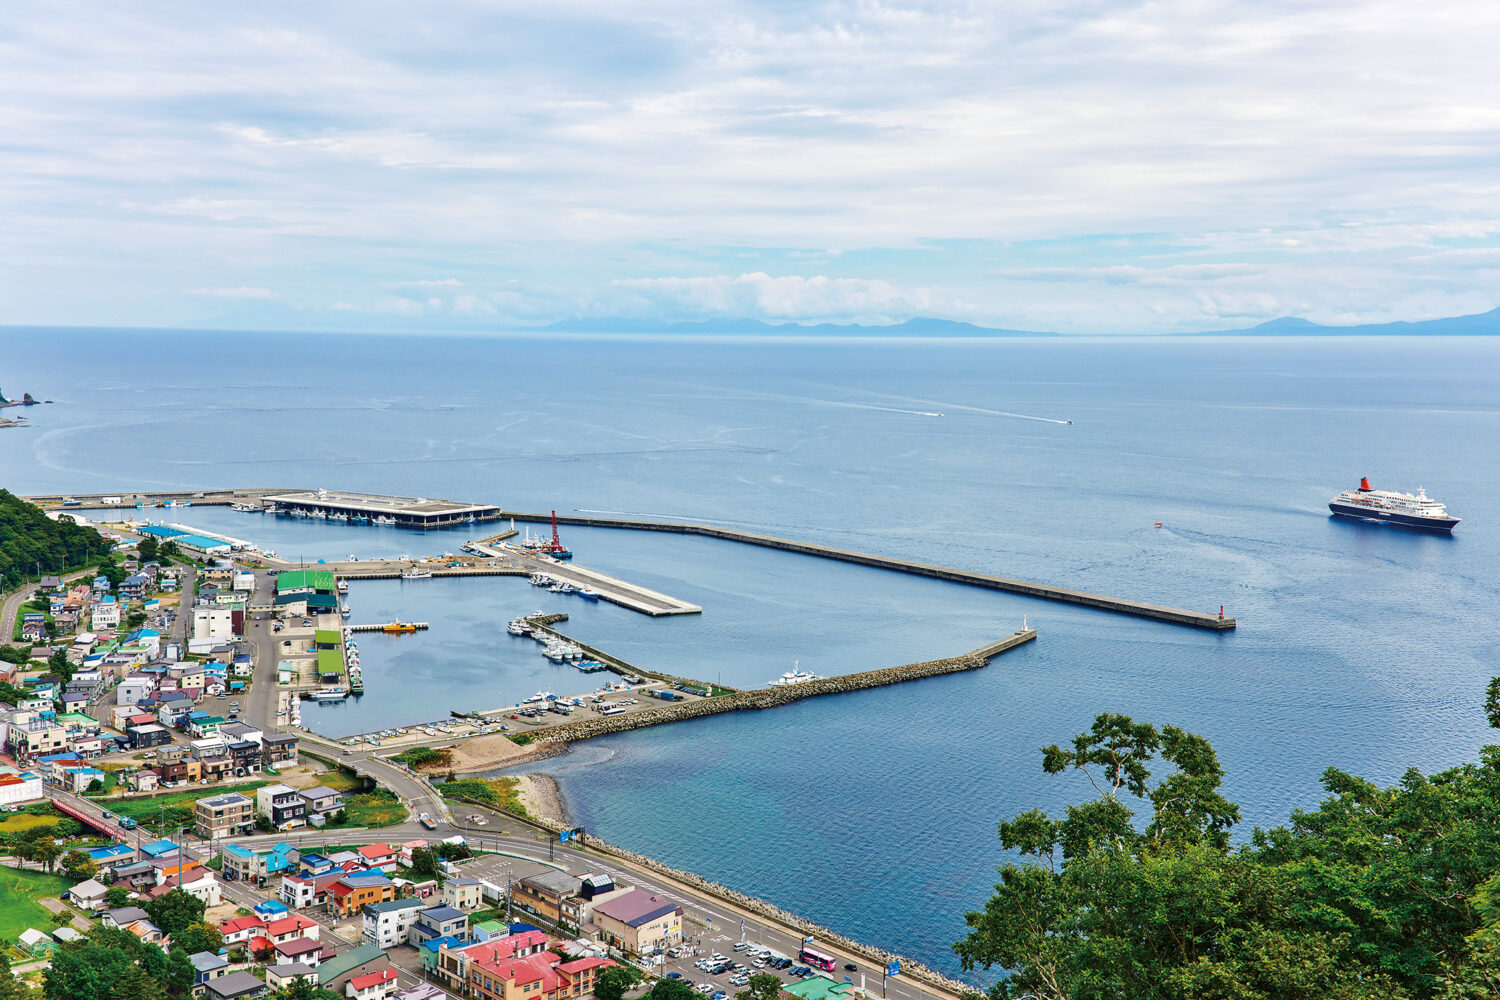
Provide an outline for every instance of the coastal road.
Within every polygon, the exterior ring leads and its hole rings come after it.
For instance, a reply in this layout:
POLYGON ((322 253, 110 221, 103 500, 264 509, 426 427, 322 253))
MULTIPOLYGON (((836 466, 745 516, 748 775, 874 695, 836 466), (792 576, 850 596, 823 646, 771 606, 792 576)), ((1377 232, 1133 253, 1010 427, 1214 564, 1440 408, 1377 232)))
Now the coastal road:
POLYGON ((3 635, 0 635, 0 644, 12 644, 16 619, 22 605, 31 600, 38 590, 39 584, 27 584, 7 594, 0 606, 0 628, 3 628, 3 635))

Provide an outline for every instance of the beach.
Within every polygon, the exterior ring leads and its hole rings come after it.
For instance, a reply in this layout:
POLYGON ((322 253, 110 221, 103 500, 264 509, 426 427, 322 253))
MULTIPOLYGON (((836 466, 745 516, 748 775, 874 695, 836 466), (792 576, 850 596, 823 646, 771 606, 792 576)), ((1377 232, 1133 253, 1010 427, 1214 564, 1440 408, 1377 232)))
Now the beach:
POLYGON ((517 792, 522 803, 530 815, 536 818, 550 820, 564 824, 568 822, 564 803, 557 783, 550 776, 538 774, 525 774, 513 776, 519 781, 517 792))
POLYGON ((441 770, 450 770, 458 775, 470 775, 547 758, 565 752, 567 744, 560 742, 539 743, 524 747, 514 743, 503 734, 492 734, 468 739, 449 748, 449 761, 441 770))

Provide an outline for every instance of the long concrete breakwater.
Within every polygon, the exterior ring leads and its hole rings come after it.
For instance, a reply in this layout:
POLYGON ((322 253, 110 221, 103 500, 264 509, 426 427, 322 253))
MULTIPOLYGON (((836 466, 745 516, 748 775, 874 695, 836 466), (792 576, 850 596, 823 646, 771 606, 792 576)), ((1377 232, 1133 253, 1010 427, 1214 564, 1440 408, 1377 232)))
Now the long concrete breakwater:
POLYGON ((982 668, 995 656, 1037 639, 1036 629, 1026 629, 974 651, 954 657, 819 679, 792 685, 749 690, 673 703, 615 716, 585 719, 530 731, 534 744, 576 742, 614 733, 737 711, 770 709, 808 698, 876 688, 920 679, 982 668))
MULTIPOLYGON (((959 583, 1216 631, 1235 629, 1236 620, 1221 614, 1205 613, 970 571, 714 526, 687 523, 592 517, 573 515, 557 515, 560 524, 698 535, 959 583)), ((502 511, 501 518, 533 522, 550 522, 552 516, 522 512, 502 511)))

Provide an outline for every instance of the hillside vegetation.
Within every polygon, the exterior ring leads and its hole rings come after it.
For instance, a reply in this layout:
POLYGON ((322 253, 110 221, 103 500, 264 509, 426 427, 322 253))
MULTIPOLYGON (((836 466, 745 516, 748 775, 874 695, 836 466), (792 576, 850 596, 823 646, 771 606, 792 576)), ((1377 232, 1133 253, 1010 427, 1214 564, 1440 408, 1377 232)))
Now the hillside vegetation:
POLYGON ((38 574, 61 574, 82 568, 96 562, 110 551, 111 544, 93 528, 49 519, 39 507, 24 501, 5 490, 0 490, 0 589, 10 589, 37 578, 38 574))
MULTIPOLYGON (((1212 746, 1198 735, 1106 713, 1066 748, 1054 745, 1040 751, 1045 772, 1084 771, 1100 794, 1056 819, 1034 809, 1000 825, 1000 841, 1024 860, 1001 866, 999 883, 982 911, 968 914, 969 936, 954 946, 965 967, 1011 970, 989 993, 994 998, 1034 997, 1049 1000, 1271 1000, 1383 1000, 1500 997, 1500 746, 1484 747, 1479 759, 1430 776, 1409 769, 1396 787, 1384 788, 1333 767, 1321 779, 1329 796, 1315 811, 1295 811, 1286 825, 1253 832, 1244 844, 1229 841, 1240 810, 1219 792, 1223 774, 1212 746)), ((1494 680, 1486 706, 1493 726, 1500 726, 1500 685, 1494 680)))

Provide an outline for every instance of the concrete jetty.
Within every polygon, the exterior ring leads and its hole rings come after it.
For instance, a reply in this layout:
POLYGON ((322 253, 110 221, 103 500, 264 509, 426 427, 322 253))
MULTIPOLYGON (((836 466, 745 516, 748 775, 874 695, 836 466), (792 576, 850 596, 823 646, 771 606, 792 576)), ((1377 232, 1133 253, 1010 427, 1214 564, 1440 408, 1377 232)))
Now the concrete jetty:
POLYGON ((388 627, 400 626, 404 629, 408 628, 417 631, 424 631, 430 628, 429 622, 393 622, 391 623, 376 623, 344 626, 350 633, 361 633, 384 632, 388 627))
MULTIPOLYGON (((936 565, 708 525, 566 515, 557 515, 558 523, 580 526, 618 528, 704 536, 970 585, 1210 630, 1230 630, 1236 627, 1235 619, 1221 614, 1205 613, 936 565)), ((550 523, 551 515, 504 511, 500 517, 521 521, 550 523)))

